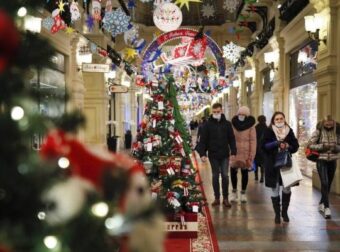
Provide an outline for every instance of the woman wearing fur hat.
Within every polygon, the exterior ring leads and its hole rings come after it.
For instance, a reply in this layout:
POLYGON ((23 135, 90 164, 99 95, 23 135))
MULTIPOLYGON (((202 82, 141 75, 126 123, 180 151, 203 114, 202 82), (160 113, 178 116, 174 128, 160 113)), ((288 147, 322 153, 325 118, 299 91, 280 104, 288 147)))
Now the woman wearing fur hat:
POLYGON ((293 131, 286 122, 284 113, 280 112, 275 112, 272 117, 270 126, 266 129, 263 138, 261 146, 262 146, 264 156, 265 178, 265 183, 266 187, 270 187, 272 190, 272 198, 271 196, 274 212, 275 210, 275 223, 277 224, 281 223, 281 211, 284 222, 289 222, 288 211, 289 202, 290 204, 291 191, 290 187, 282 188, 282 210, 279 203, 281 203, 280 196, 280 186, 282 186, 282 181, 281 174, 279 169, 274 167, 277 153, 283 150, 288 150, 291 154, 297 152, 299 146, 298 141, 295 136, 293 131))
POLYGON ((248 169, 250 169, 256 153, 256 141, 255 118, 250 115, 250 111, 248 107, 244 106, 239 108, 237 115, 233 117, 232 122, 233 129, 236 141, 237 154, 231 161, 231 179, 233 190, 231 195, 230 200, 236 202, 238 198, 237 193, 237 177, 238 169, 241 168, 242 179, 241 202, 246 203, 247 201, 246 192, 248 181, 248 169))
POLYGON ((317 168, 321 183, 321 199, 319 203, 319 211, 325 215, 323 216, 327 219, 331 218, 331 212, 329 206, 329 199, 328 197, 333 179, 335 174, 336 168, 336 163, 337 159, 340 159, 340 124, 335 122, 331 116, 326 116, 324 120, 318 123, 317 128, 313 133, 308 145, 310 149, 318 151, 320 153, 319 158, 317 162, 317 168))

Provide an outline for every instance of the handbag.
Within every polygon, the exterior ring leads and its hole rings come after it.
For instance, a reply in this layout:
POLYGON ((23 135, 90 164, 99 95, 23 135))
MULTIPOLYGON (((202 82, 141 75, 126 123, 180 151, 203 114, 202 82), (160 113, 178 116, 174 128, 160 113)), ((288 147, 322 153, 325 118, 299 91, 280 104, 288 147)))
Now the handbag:
POLYGON ((288 168, 292 167, 292 160, 290 152, 286 150, 282 151, 279 151, 276 156, 275 161, 274 167, 279 169, 284 168, 288 168))
POLYGON ((319 159, 320 153, 317 151, 309 149, 311 148, 306 147, 305 152, 306 158, 311 161, 314 162, 315 162, 319 159))
POLYGON ((299 168, 295 165, 290 168, 284 168, 280 169, 280 172, 282 180, 283 187, 288 187, 293 186, 299 183, 303 178, 302 174, 299 168))

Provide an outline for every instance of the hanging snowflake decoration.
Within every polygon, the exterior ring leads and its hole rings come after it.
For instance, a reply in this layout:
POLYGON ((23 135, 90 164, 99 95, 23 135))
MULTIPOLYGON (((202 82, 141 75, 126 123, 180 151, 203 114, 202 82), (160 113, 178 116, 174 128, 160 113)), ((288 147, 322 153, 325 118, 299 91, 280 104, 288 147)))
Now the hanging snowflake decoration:
POLYGON ((52 27, 54 24, 54 19, 52 17, 48 17, 42 20, 42 26, 49 31, 50 31, 52 27))
POLYGON ((129 28, 128 30, 124 32, 124 40, 125 44, 130 45, 133 41, 139 37, 139 26, 131 23, 128 28, 129 28))
POLYGON ((95 43, 91 43, 90 46, 91 53, 96 53, 97 51, 97 45, 95 43))
POLYGON ((235 63, 238 59, 240 57, 240 53, 242 49, 242 47, 240 47, 232 42, 230 42, 230 43, 224 46, 223 47, 223 57, 224 57, 233 63, 235 63))
POLYGON ((88 15, 86 21, 85 20, 86 24, 86 25, 89 31, 92 31, 94 27, 95 23, 95 21, 91 15, 88 15))
POLYGON ((129 24, 131 17, 126 15, 124 11, 120 8, 116 9, 118 10, 106 12, 103 21, 103 28, 107 31, 111 33, 113 37, 114 37, 128 30, 129 24))
POLYGON ((239 5, 239 0, 225 0, 223 6, 224 9, 230 11, 228 12, 234 13, 237 9, 239 5))
POLYGON ((213 17, 215 13, 215 10, 213 6, 214 5, 208 4, 205 5, 204 4, 201 10, 202 14, 202 15, 204 18, 208 18, 213 17))

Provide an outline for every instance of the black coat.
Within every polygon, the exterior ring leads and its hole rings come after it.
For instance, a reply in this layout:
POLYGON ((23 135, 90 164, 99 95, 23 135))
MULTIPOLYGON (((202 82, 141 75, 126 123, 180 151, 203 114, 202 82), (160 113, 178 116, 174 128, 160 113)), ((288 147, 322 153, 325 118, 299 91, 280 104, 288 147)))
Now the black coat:
POLYGON ((255 127, 256 131, 257 141, 257 147, 256 152, 255 161, 258 165, 262 165, 263 161, 263 155, 264 155, 262 150, 261 145, 264 135, 266 129, 268 128, 266 124, 264 123, 265 124, 258 123, 255 127))
MULTIPOLYGON (((268 187, 275 188, 277 183, 277 179, 279 176, 279 184, 282 185, 282 181, 279 169, 275 168, 274 167, 276 154, 278 153, 278 148, 279 144, 275 134, 271 127, 268 127, 264 133, 263 139, 261 144, 264 156, 264 160, 263 164, 265 169, 265 185, 268 187), (273 145, 268 150, 268 144, 273 145), (265 147, 267 143, 267 148, 265 147)), ((289 152, 293 154, 298 151, 299 145, 298 141, 296 138, 292 129, 290 130, 284 141, 289 144, 289 149, 288 147, 289 152)))
POLYGON ((211 117, 209 119, 203 126, 200 133, 200 140, 198 144, 196 149, 200 156, 206 156, 207 150, 209 158, 218 159, 223 159, 228 158, 230 154, 235 156, 237 151, 236 146, 235 138, 232 127, 230 122, 226 120, 225 116, 222 114, 221 120, 219 121, 211 117))

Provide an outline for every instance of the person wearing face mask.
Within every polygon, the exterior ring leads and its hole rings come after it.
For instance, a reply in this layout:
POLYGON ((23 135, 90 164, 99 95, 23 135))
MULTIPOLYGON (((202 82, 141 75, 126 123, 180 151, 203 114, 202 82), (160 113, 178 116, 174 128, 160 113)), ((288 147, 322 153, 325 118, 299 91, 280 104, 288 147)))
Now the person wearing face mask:
POLYGON ((261 145, 262 151, 263 149, 264 160, 263 164, 265 169, 265 185, 272 189, 272 193, 271 198, 273 207, 275 214, 275 223, 277 224, 281 223, 281 213, 284 222, 289 222, 288 211, 291 195, 291 191, 290 187, 282 188, 282 203, 280 197, 280 188, 282 185, 282 180, 280 172, 280 169, 274 167, 276 159, 276 156, 279 151, 288 150, 292 154, 298 151, 299 145, 297 138, 295 136, 293 131, 286 122, 284 113, 280 112, 275 112, 272 117, 270 126, 265 130, 262 141, 261 145))
POLYGON ((219 180, 220 174, 222 179, 222 185, 223 205, 226 207, 231 207, 228 198, 228 191, 229 179, 228 174, 229 160, 229 156, 236 155, 237 149, 236 150, 235 138, 231 124, 222 113, 222 106, 219 102, 212 105, 212 114, 203 126, 200 133, 200 138, 196 150, 199 154, 203 162, 206 162, 207 158, 207 151, 212 171, 212 182, 215 199, 212 203, 212 206, 216 206, 220 205, 220 185, 219 180))
POLYGON ((238 170, 241 169, 242 179, 241 187, 242 187, 240 198, 242 203, 247 203, 246 191, 248 183, 248 170, 251 169, 253 161, 255 157, 256 151, 256 135, 255 124, 256 122, 254 117, 250 115, 250 111, 248 107, 243 106, 239 108, 237 115, 233 117, 232 122, 233 129, 236 141, 236 146, 238 151, 237 154, 231 161, 230 168, 231 166, 231 180, 233 188, 232 195, 231 193, 230 201, 234 202, 238 202, 237 185, 238 180, 237 177, 238 170))
POLYGON ((333 179, 335 174, 336 168, 336 163, 337 159, 340 159, 340 124, 335 122, 331 116, 326 116, 322 121, 317 124, 317 129, 313 132, 310 140, 307 145, 310 149, 319 152, 319 157, 317 161, 317 168, 321 184, 321 199, 319 203, 319 211, 323 214, 325 219, 331 218, 331 211, 329 207, 329 194, 333 179))

